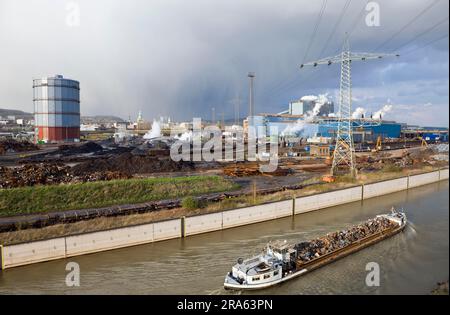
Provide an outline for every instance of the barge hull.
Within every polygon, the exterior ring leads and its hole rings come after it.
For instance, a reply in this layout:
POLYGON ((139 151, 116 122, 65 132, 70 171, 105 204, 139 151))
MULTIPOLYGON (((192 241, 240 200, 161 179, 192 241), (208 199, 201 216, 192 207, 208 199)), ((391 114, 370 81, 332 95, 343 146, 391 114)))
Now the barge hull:
POLYGON ((394 228, 382 231, 355 242, 345 247, 324 255, 304 264, 297 264, 297 270, 276 281, 257 285, 247 285, 238 283, 231 277, 227 276, 228 281, 224 285, 225 289, 238 290, 255 290, 267 288, 278 285, 284 282, 300 276, 319 268, 339 259, 359 251, 363 249, 395 235, 402 231, 406 225, 406 221, 404 224, 394 228))

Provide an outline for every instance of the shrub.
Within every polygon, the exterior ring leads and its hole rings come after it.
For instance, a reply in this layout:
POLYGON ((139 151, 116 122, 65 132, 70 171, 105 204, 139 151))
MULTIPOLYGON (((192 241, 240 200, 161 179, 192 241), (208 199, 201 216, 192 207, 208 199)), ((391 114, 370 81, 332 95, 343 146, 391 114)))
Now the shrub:
POLYGON ((194 210, 199 208, 200 206, 200 202, 195 198, 190 196, 188 197, 183 198, 181 204, 183 208, 190 210, 194 210))

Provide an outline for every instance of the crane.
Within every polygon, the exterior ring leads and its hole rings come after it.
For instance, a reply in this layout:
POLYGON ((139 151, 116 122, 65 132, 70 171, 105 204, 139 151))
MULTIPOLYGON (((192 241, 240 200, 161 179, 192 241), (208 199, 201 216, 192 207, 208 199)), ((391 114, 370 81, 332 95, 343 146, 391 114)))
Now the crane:
POLYGON ((338 128, 335 149, 333 155, 333 159, 331 171, 331 177, 336 173, 340 165, 347 165, 353 177, 356 175, 356 164, 354 151, 353 132, 352 109, 352 92, 351 69, 351 63, 354 61, 364 61, 394 56, 399 58, 399 54, 373 53, 365 53, 351 52, 348 34, 344 41, 342 52, 338 55, 302 64, 300 68, 307 66, 317 67, 319 65, 331 65, 337 63, 341 63, 340 88, 340 93, 338 119, 338 128))

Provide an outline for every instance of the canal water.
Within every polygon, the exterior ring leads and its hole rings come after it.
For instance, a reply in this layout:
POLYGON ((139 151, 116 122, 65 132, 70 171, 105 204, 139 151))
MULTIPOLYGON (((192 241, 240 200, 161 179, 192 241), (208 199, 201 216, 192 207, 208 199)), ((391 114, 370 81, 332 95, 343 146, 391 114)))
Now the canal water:
POLYGON ((253 293, 264 294, 428 294, 439 281, 449 280, 449 184, 447 180, 411 190, 313 212, 292 217, 179 239, 139 246, 10 269, 0 272, 0 294, 249 294, 253 293), (274 240, 301 241, 324 235, 388 211, 392 206, 405 209, 410 223, 404 232, 382 242, 279 286, 260 291, 243 293, 226 291, 222 288, 224 277, 238 258, 256 254, 267 242, 274 240), (77 262, 81 268, 80 287, 66 287, 66 264, 71 261, 77 262), (365 280, 367 275, 366 266, 371 261, 380 265, 380 287, 367 287, 365 280))

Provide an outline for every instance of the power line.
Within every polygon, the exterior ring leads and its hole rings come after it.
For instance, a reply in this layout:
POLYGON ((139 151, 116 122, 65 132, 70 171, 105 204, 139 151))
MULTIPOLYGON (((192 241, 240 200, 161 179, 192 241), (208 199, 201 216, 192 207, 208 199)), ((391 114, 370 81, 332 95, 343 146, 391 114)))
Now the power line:
POLYGON ((364 14, 365 13, 367 4, 372 0, 367 0, 366 3, 361 10, 357 16, 357 17, 353 22, 350 28, 347 32, 348 34, 349 39, 350 37, 356 28, 357 23, 358 23, 364 14))
POLYGON ((409 44, 426 34, 430 32, 441 25, 446 22, 448 22, 449 18, 447 17, 432 26, 423 32, 419 34, 410 40, 393 50, 393 51, 397 51, 404 47, 408 46, 409 44))
POLYGON ((267 91, 266 90, 266 94, 270 94, 282 87, 286 84, 294 80, 298 79, 297 74, 298 76, 298 73, 296 69, 295 72, 290 75, 285 80, 277 81, 279 82, 267 91))
POLYGON ((327 3, 328 0, 323 0, 322 6, 315 24, 313 33, 311 37, 310 36, 310 40, 304 55, 302 63, 304 63, 305 62, 308 55, 313 42, 317 33, 318 29, 319 26, 325 11, 327 3))
MULTIPOLYGON (((312 74, 303 78, 303 80, 299 81, 300 77, 295 78, 295 79, 286 85, 280 90, 271 97, 276 97, 278 96, 287 90, 291 89, 292 88, 297 85, 301 85, 309 80, 314 79, 321 73, 323 72, 325 68, 321 67, 322 68, 318 69, 312 74)), ((352 28, 353 30, 355 26, 359 21, 363 15, 366 5, 364 5, 364 6, 360 12, 359 12, 357 17, 352 24, 351 30, 352 28)), ((347 9, 350 4, 351 0, 346 2, 342 11, 341 14, 343 16, 347 9)), ((340 48, 339 47, 333 55, 337 54, 340 50, 340 48)), ((367 0, 367 4, 369 1, 371 0, 367 0)), ((335 24, 338 25, 339 23, 335 24)), ((347 31, 346 34, 348 33, 347 31)), ((348 36, 350 35, 345 35, 348 36)))
MULTIPOLYGON (((306 82, 316 77, 325 70, 321 67, 311 74, 302 78, 302 76, 297 76, 297 73, 293 73, 289 78, 279 83, 273 88, 270 89, 266 94, 271 95, 268 97, 274 98, 291 89, 297 85, 301 85, 306 82)), ((354 20, 350 28, 346 33, 351 34, 355 28, 356 24, 360 21, 364 14, 367 3, 372 0, 367 0, 363 7, 354 20)), ((334 29, 329 37, 330 39, 336 33, 337 28, 351 3, 352 0, 347 0, 341 12, 341 16, 339 17, 338 21, 335 25, 334 29)), ((325 10, 326 1, 324 1, 321 10, 319 14, 319 18, 316 22, 316 25, 315 29, 317 29, 319 25, 325 10)), ((314 38, 316 31, 314 31, 310 41, 310 47, 313 38, 314 38)), ((309 47, 303 59, 305 60, 310 49, 309 47)), ((335 56, 340 50, 340 46, 334 54, 335 56)), ((325 51, 326 47, 322 49, 321 55, 325 51)), ((326 45, 328 46, 329 38, 326 45)))
POLYGON ((422 16, 438 3, 441 0, 436 0, 430 4, 426 7, 417 15, 411 20, 401 28, 385 41, 377 47, 374 51, 377 51, 383 47, 401 33, 405 30, 415 22, 422 16))
POLYGON ((408 55, 411 53, 424 48, 442 40, 449 37, 449 35, 448 33, 436 39, 431 41, 426 44, 415 48, 402 54, 403 56, 408 55))
MULTIPOLYGON (((317 19, 315 25, 313 32, 310 38, 309 43, 305 52, 302 63, 304 63, 308 55, 313 42, 316 36, 318 28, 320 24, 324 14, 327 4, 327 0, 323 0, 323 2, 317 19)), ((288 82, 291 81, 291 83, 296 81, 297 79, 298 81, 297 73, 293 73, 287 80, 283 80, 278 83, 265 94, 270 94, 284 85, 288 82), (295 80, 293 81, 290 80, 295 80)))
MULTIPOLYGON (((272 94, 275 90, 279 90, 271 97, 280 95, 283 92, 295 86, 298 81, 301 77, 296 77, 297 73, 292 74, 287 80, 283 81, 278 84, 273 88, 271 88, 267 94, 272 94)), ((324 0, 317 20, 316 21, 314 29, 308 45, 303 58, 303 63, 305 62, 315 38, 316 35, 327 5, 327 0, 324 0)), ((352 0, 347 0, 346 4, 345 4, 337 24, 336 22, 335 28, 337 27, 342 19, 345 12, 348 8, 352 0)), ((302 83, 309 79, 307 76, 305 79, 300 82, 302 83)), ((321 54, 322 54, 327 47, 323 47, 321 54)), ((329 38, 331 38, 335 31, 333 31, 329 38)), ((326 41, 329 42, 329 40, 326 41)))
MULTIPOLYGON (((273 96, 277 96, 286 90, 291 88, 297 84, 301 84, 305 82, 312 77, 306 77, 300 82, 297 81, 302 77, 296 77, 297 72, 292 75, 288 77, 290 78, 279 83, 268 91, 267 94, 271 94, 275 91, 278 90, 273 96)), ((319 56, 323 54, 328 46, 337 29, 350 5, 352 0, 347 0, 342 10, 339 18, 334 26, 333 30, 326 42, 325 46, 322 50, 319 56)), ((315 28, 309 44, 302 62, 304 63, 308 54, 319 25, 324 13, 326 4, 327 1, 324 1, 320 11, 318 20, 316 22, 315 28)), ((347 33, 351 34, 355 27, 362 17, 365 11, 366 4, 372 0, 367 0, 366 3, 358 14, 356 18, 353 22, 351 27, 347 33)), ((318 72, 322 72, 324 68, 320 68, 314 75, 315 77, 318 72)), ((335 53, 336 54, 341 50, 338 48, 335 53)))
POLYGON ((352 1, 353 0, 347 0, 341 12, 339 17, 332 30, 332 31, 326 41, 324 46, 319 55, 319 58, 323 56, 323 54, 326 50, 328 47, 330 42, 337 30, 337 29, 341 22, 343 18, 345 13, 350 5, 352 1))

